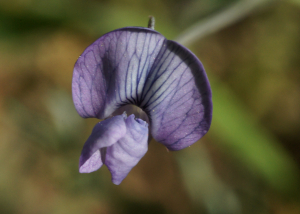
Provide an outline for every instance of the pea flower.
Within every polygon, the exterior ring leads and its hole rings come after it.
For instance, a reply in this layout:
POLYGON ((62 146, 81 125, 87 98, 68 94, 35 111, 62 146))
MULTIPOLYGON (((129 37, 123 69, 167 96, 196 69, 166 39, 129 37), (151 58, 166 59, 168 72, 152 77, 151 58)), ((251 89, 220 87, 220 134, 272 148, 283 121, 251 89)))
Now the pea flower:
POLYGON ((179 150, 189 146, 206 134, 210 127, 212 116, 212 106, 210 85, 203 67, 201 63, 191 51, 174 41, 168 40, 158 32, 150 28, 136 27, 125 27, 105 34, 88 47, 78 59, 74 68, 72 84, 72 94, 75 107, 80 117, 106 119, 96 124, 90 136, 83 147, 79 163, 79 173, 89 173, 97 170, 104 164, 108 167, 114 184, 120 184, 130 171, 147 152, 149 133, 157 141, 163 144, 170 150, 179 150), (127 116, 126 112, 132 112, 136 113, 127 116))

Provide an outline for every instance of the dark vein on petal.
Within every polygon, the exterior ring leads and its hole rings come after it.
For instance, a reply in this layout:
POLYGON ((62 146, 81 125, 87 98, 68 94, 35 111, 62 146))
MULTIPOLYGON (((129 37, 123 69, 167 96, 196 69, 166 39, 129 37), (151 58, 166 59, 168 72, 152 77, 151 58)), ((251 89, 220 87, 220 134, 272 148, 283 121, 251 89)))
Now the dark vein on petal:
MULTIPOLYGON (((147 61, 145 61, 143 68, 140 71, 140 65, 143 55, 145 47, 146 39, 147 41, 147 35, 149 34, 145 33, 144 32, 145 36, 144 34, 144 39, 143 46, 141 54, 141 59, 139 59, 139 63, 138 68, 136 82, 136 93, 137 103, 138 101, 138 91, 140 79, 143 73, 143 69, 147 61)), ((147 56, 145 60, 148 60, 147 59, 147 57, 149 56, 147 56)))
MULTIPOLYGON (((185 62, 183 61, 182 61, 169 73, 168 77, 166 77, 164 81, 156 90, 157 91, 152 92, 152 94, 148 100, 145 105, 151 105, 153 102, 149 104, 148 103, 152 98, 152 97, 156 95, 156 94, 164 85, 169 79, 170 76, 173 75, 174 72, 176 72, 176 69, 183 63, 185 62)), ((167 70, 167 68, 166 68, 159 77, 155 80, 152 82, 156 82, 167 70)), ((170 63, 172 63, 173 60, 175 56, 175 54, 172 58, 172 59, 168 65, 167 67, 169 67, 170 63)), ((175 79, 171 82, 170 87, 173 83, 173 82, 177 80, 178 79, 175 79)), ((157 100, 156 98, 155 101, 157 100)))
MULTIPOLYGON (((127 87, 126 86, 127 82, 128 68, 130 64, 130 59, 129 62, 127 66, 127 71, 125 75, 125 87, 124 85, 125 96, 127 99, 127 87)), ((131 33, 127 33, 129 34, 129 40, 131 36, 131 33)), ((128 45, 126 48, 126 49, 128 53, 128 45)), ((131 57, 132 59, 132 56, 131 57)))
MULTIPOLYGON (((153 96, 151 96, 150 100, 149 98, 146 104, 144 105, 146 106, 150 106, 162 97, 167 91, 168 90, 165 90, 156 97, 155 98, 154 100, 151 100, 153 96), (149 102, 151 103, 148 103, 149 102)), ((168 95, 175 92, 173 90, 172 91, 171 89, 170 92, 165 96, 164 96, 165 98, 160 102, 156 105, 158 105, 162 102, 163 102, 163 101, 167 96, 168 95)), ((168 83, 169 87, 170 89, 171 87, 177 80, 178 79, 174 79, 169 85, 168 83)), ((155 94, 163 85, 164 84, 160 85, 156 92, 153 93, 155 94)))
MULTIPOLYGON (((157 106, 161 105, 162 102, 164 102, 164 100, 171 94, 175 92, 172 90, 170 90, 164 97, 162 100, 163 101, 158 102, 154 107, 150 107, 152 104, 162 96, 163 96, 163 94, 167 91, 165 91, 160 95, 159 96, 159 97, 149 104, 148 105, 144 105, 144 108, 146 108, 150 110, 150 111, 154 110, 157 106)), ((171 83, 172 85, 175 81, 175 80, 171 83)))
MULTIPOLYGON (((146 90, 144 94, 143 92, 142 99, 145 100, 145 98, 153 86, 154 82, 155 84, 156 78, 155 79, 156 75, 156 74, 159 70, 163 64, 163 62, 162 62, 159 67, 160 68, 155 69, 157 68, 153 67, 155 63, 153 63, 153 65, 151 69, 153 68, 153 70, 150 70, 149 74, 151 75, 148 77, 148 81, 150 81, 149 79, 154 75, 153 81, 151 81, 150 86, 148 86, 147 92, 146 90)), ((144 89, 146 85, 146 83, 145 86, 143 87, 143 91, 144 93, 144 89)), ((166 50, 163 51, 166 52, 166 50)), ((161 57, 156 57, 159 58, 161 57)), ((160 63, 160 58, 159 61, 160 63)))
MULTIPOLYGON (((174 133, 183 125, 184 121, 186 121, 187 117, 185 117, 176 129, 175 129, 170 133, 169 134, 165 139, 169 137, 170 135, 174 133)), ((192 104, 190 108, 187 112, 186 114, 187 116, 192 109, 193 105, 194 104, 192 104)), ((194 101, 195 103, 195 100, 194 101)))

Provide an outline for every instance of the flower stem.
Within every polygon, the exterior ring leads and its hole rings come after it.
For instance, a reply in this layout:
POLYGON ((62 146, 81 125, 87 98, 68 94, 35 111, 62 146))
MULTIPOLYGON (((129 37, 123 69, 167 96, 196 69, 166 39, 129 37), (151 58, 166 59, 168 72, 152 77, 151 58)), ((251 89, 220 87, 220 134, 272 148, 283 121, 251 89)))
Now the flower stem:
POLYGON ((273 3, 278 0, 242 0, 233 4, 221 12, 216 15, 214 15, 198 22, 186 30, 178 36, 175 40, 176 41, 183 45, 188 46, 194 42, 208 35, 218 31, 232 24, 237 22, 243 18, 246 17, 254 11, 264 6, 268 3, 273 3))
POLYGON ((149 16, 148 27, 149 28, 154 30, 155 24, 155 18, 153 16, 149 16))

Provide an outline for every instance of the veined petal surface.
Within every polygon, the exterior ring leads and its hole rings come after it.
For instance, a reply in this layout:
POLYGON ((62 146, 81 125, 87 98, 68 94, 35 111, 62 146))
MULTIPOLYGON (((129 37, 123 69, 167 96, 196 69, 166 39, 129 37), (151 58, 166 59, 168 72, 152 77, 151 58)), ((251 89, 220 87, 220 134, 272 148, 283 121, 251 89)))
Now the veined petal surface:
POLYGON ((147 28, 130 27, 116 30, 106 34, 101 37, 88 47, 78 59, 75 65, 73 74, 72 87, 73 99, 76 109, 81 117, 95 117, 101 119, 107 118, 117 109, 122 105, 133 104, 140 107, 141 100, 141 95, 147 78, 156 58, 160 51, 165 39, 162 35, 155 31, 147 28))
POLYGON ((87 48, 77 61, 74 68, 72 88, 74 104, 79 114, 83 117, 96 117, 101 119, 109 117, 113 112, 121 106, 129 104, 137 105, 148 114, 150 121, 150 128, 152 136, 171 150, 179 150, 192 144, 202 137, 208 130, 210 126, 212 115, 211 89, 203 66, 196 56, 187 49, 174 41, 167 40, 159 33, 149 28, 129 27, 113 31, 104 35, 87 48))
POLYGON ((151 72, 150 73, 143 94, 143 101, 142 106, 150 116, 151 122, 151 131, 152 135, 158 142, 163 143, 169 150, 179 150, 189 146, 194 143, 207 133, 210 127, 212 116, 212 110, 211 89, 204 69, 201 63, 195 55, 183 46, 173 41, 166 40, 164 44, 162 50, 159 54, 151 72))

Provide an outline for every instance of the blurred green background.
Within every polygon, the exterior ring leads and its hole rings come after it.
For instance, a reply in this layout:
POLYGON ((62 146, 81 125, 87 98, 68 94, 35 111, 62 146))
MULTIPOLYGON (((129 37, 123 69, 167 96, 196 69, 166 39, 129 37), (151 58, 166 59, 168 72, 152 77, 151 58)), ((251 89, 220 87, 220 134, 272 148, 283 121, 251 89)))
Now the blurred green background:
POLYGON ((1 0, 0 5, 0 207, 0 213, 66 214, 155 213, 251 214, 255 213, 300 214, 300 110, 300 1, 244 0, 155 0, 149 1, 127 0, 1 0), (103 34, 120 27, 131 26, 146 26, 149 14, 156 17, 156 29, 169 39, 176 40, 188 46, 204 64, 212 86, 214 107, 212 127, 206 136, 190 147, 178 152, 169 152, 161 145, 153 140, 146 155, 119 186, 111 184, 109 171, 104 167, 91 174, 78 174, 78 162, 81 149, 97 120, 80 118, 74 108, 71 96, 71 80, 74 63, 87 46, 103 34))

